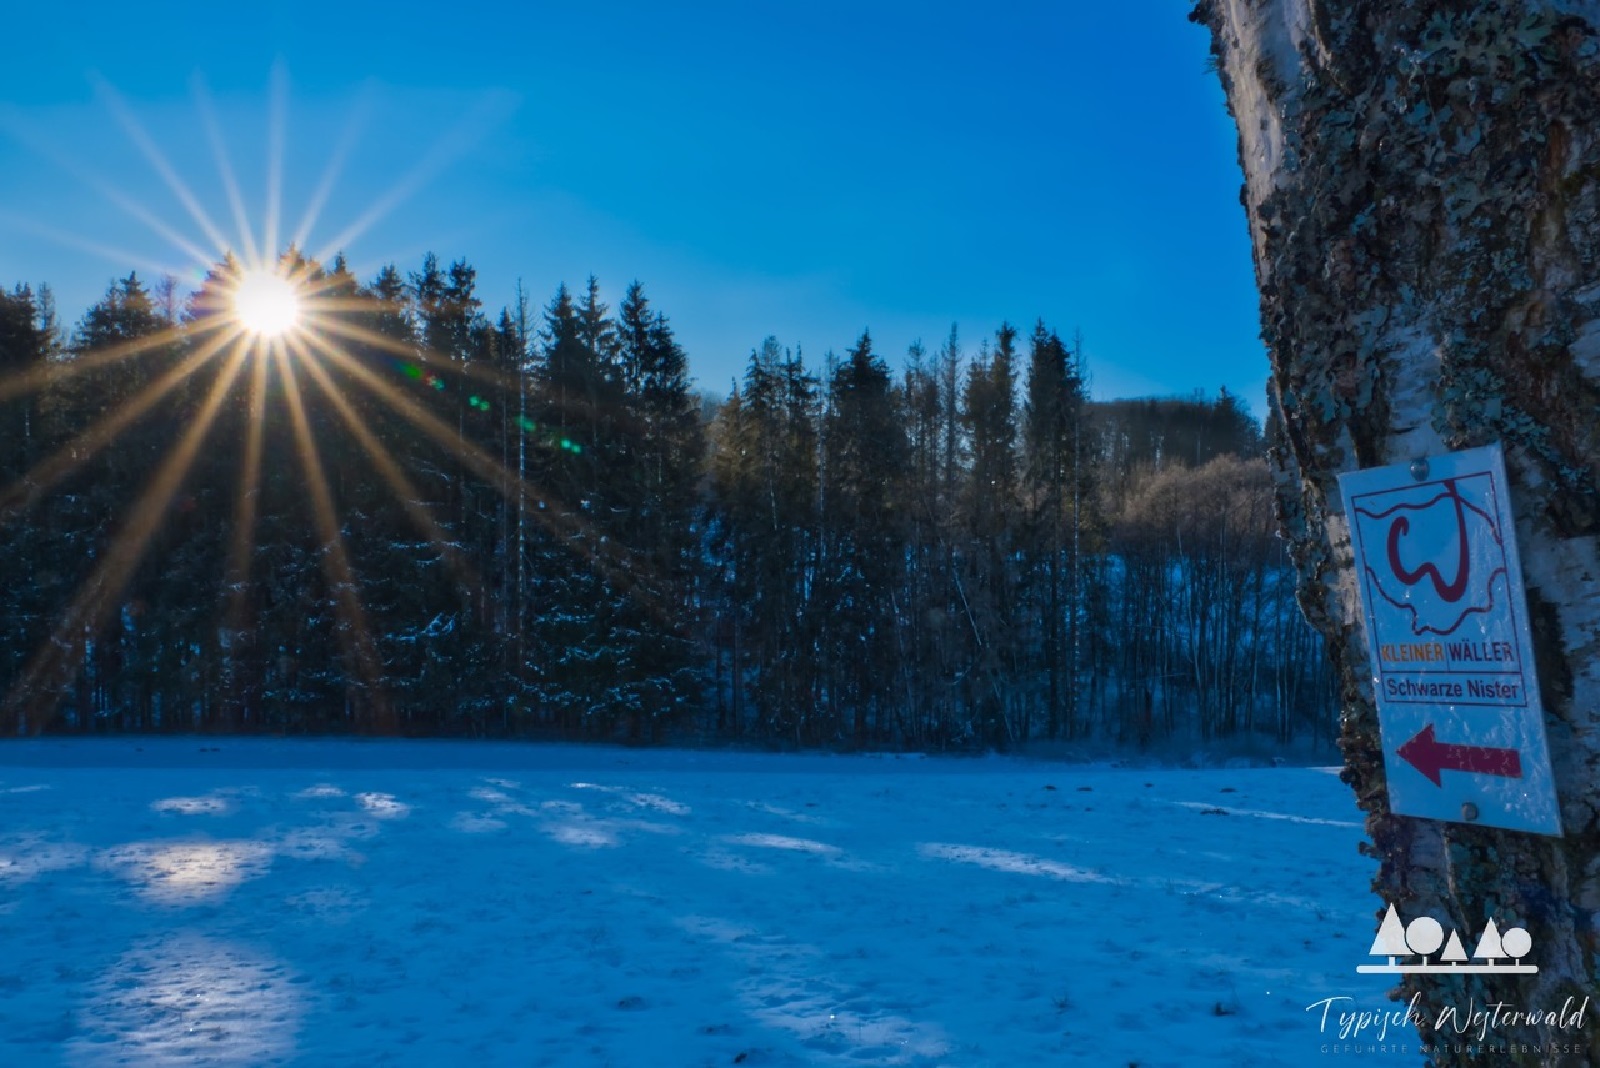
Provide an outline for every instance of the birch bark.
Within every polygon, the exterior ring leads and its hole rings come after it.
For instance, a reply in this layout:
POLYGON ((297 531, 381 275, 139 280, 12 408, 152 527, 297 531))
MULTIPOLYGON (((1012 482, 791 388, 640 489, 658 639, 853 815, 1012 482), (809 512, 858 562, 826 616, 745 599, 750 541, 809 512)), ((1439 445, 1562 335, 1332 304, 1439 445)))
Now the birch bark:
MULTIPOLYGON (((1344 0, 1201 0, 1191 18, 1208 29, 1238 138, 1271 373, 1269 393, 1285 430, 1273 453, 1281 524, 1298 566, 1302 608, 1326 636, 1342 683, 1344 776, 1368 814, 1369 850, 1377 859, 1375 918, 1392 901, 1408 919, 1429 913, 1476 932, 1488 916, 1522 925, 1534 936, 1537 976, 1406 976, 1402 995, 1420 991, 1430 1010, 1422 1035, 1455 1045, 1462 1036, 1429 1033, 1440 1009, 1472 999, 1523 1009, 1559 1010, 1567 997, 1591 997, 1589 1027, 1581 1032, 1547 1023, 1496 1028, 1492 1037, 1509 1047, 1493 1063, 1600 1065, 1600 861, 1600 168, 1600 3, 1580 0, 1344 0), (1504 445, 1565 836, 1548 838, 1394 816, 1387 811, 1384 770, 1338 473, 1497 441, 1504 445)), ((1434 1053, 1436 1064, 1476 1064, 1482 1053, 1434 1053)))

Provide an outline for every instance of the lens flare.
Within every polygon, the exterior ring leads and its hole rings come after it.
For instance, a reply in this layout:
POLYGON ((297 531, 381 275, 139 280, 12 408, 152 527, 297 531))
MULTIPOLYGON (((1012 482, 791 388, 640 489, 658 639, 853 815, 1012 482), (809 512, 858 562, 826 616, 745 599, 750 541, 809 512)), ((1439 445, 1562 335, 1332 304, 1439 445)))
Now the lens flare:
POLYGON ((269 271, 248 271, 240 278, 233 296, 234 312, 241 327, 259 337, 271 338, 281 336, 297 326, 300 318, 300 298, 294 285, 287 279, 269 271))
MULTIPOLYGON (((241 428, 244 435, 222 591, 220 706, 231 724, 254 714, 255 624, 266 590, 254 561, 263 505, 262 467, 271 445, 288 439, 298 455, 325 583, 334 596, 333 635, 342 645, 349 722, 387 733, 395 729, 379 635, 370 627, 354 554, 344 541, 347 524, 325 457, 352 441, 453 574, 465 611, 492 604, 491 592, 400 456, 391 453, 368 416, 384 412, 502 495, 516 515, 518 612, 527 542, 522 520, 655 618, 668 623, 676 609, 659 591, 650 567, 601 535, 579 511, 569 512, 527 475, 520 453, 515 467, 464 433, 462 421, 442 419, 435 395, 458 389, 476 419, 500 418, 525 433, 528 446, 579 454, 589 447, 493 398, 529 396, 527 372, 437 351, 425 337, 393 337, 369 324, 394 310, 358 285, 339 251, 485 135, 508 100, 494 97, 423 156, 419 164, 314 258, 301 253, 356 133, 353 123, 286 249, 280 252, 287 82, 281 66, 273 71, 264 231, 252 229, 220 126, 203 85, 195 81, 195 97, 240 240, 235 250, 175 167, 109 84, 97 83, 107 108, 213 246, 209 252, 117 188, 40 145, 33 146, 174 245, 195 265, 175 270, 158 258, 145 263, 152 273, 188 280, 195 291, 185 316, 169 305, 169 323, 155 332, 0 375, 0 402, 33 395, 126 362, 130 369, 120 401, 40 459, 11 486, 0 485, 0 530, 115 446, 125 431, 179 397, 186 411, 199 396, 199 407, 147 480, 42 642, 0 699, 0 731, 41 732, 98 661, 97 645, 127 606, 132 589, 214 428, 241 428), (374 373, 386 357, 423 400, 374 373), (333 442, 321 438, 329 408, 347 433, 333 442), (179 391, 198 374, 209 386, 179 391), (320 266, 338 253, 334 271, 320 266)), ((254 859, 182 843, 158 856, 126 858, 157 900, 200 900, 244 877, 232 869, 254 859)), ((123 262, 138 259, 92 240, 44 228, 0 210, 0 220, 123 262)), ((588 410, 564 396, 562 412, 588 410)))

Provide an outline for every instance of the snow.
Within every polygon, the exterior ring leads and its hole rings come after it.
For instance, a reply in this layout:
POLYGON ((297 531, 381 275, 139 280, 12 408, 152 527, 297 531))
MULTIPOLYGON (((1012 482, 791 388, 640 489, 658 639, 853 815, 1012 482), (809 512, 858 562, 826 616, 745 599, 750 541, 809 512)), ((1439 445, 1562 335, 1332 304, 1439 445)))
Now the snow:
MULTIPOLYGON (((1340 1050, 1339 1010, 1391 1011, 1383 976, 1357 976, 1383 907, 1367 890, 1373 865, 1357 854, 1361 823, 1346 786, 1319 768, 1160 770, 1014 760, 756 754, 429 742, 172 739, 22 741, 0 744, 0 1065, 988 1065, 1051 1064, 1229 1066, 1311 1063, 1340 1050)), ((1385 1054, 1364 1054, 1365 1062, 1418 1063, 1416 1032, 1389 1027, 1385 1054)))

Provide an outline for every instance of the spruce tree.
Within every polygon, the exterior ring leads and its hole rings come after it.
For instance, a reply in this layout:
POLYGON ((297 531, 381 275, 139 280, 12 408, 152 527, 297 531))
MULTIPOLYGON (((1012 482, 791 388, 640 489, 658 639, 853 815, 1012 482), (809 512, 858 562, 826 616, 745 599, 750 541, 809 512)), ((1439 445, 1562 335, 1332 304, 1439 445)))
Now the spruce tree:
POLYGON ((1023 432, 1025 461, 1022 496, 1027 505, 1025 540, 1029 559, 1031 612, 1046 685, 1044 700, 1047 735, 1073 737, 1081 730, 1078 705, 1079 633, 1085 614, 1083 555, 1096 534, 1094 481, 1082 431, 1088 396, 1078 359, 1041 320, 1032 334, 1023 432))
POLYGON ((819 515, 818 382, 799 353, 784 350, 773 337, 751 354, 742 386, 735 389, 717 415, 712 461, 714 546, 724 574, 723 625, 730 648, 729 684, 735 733, 749 726, 765 737, 793 744, 814 743, 833 732, 818 709, 826 671, 820 657, 820 620, 829 607, 817 587, 820 544, 819 515), (747 696, 752 712, 745 716, 747 696))
POLYGON ((904 583, 904 530, 908 446, 886 363, 872 352, 870 333, 864 332, 831 377, 824 440, 825 591, 834 610, 828 614, 827 661, 834 670, 830 705, 839 716, 849 716, 850 730, 857 743, 889 739, 900 727, 894 715, 904 693, 897 600, 904 583))
MULTIPOLYGON (((0 516, 0 694, 10 691, 44 633, 39 624, 60 584, 49 562, 49 532, 41 526, 37 515, 24 513, 0 516)), ((0 288, 0 383, 8 383, 29 372, 43 369, 50 355, 51 339, 32 290, 20 284, 9 293, 0 288)), ((41 424, 40 399, 35 392, 25 392, 0 400, 0 491, 9 495, 43 452, 45 427, 41 424)))
POLYGON ((996 348, 980 354, 968 370, 962 415, 971 457, 961 508, 969 547, 963 579, 973 638, 968 671, 964 672, 975 732, 987 744, 1002 745, 1027 735, 1027 707, 1021 692, 1024 633, 1017 614, 1019 577, 1015 563, 1020 521, 1015 329, 1004 323, 996 333, 996 348))

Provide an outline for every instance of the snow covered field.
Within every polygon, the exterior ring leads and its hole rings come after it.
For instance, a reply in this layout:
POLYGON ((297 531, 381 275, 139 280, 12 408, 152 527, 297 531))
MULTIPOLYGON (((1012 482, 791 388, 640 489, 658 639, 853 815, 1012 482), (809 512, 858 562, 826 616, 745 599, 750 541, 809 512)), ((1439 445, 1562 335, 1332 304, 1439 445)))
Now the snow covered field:
POLYGON ((1018 760, 712 753, 459 743, 285 741, 189 738, 0 742, 0 1065, 831 1065, 1260 1065, 1421 1063, 1414 1030, 1388 1032, 1389 1052, 1349 1052, 1314 1002, 1341 996, 1347 1008, 1389 1010, 1383 976, 1359 976, 1380 912, 1351 794, 1330 772, 1312 769, 1148 770, 1018 760))

